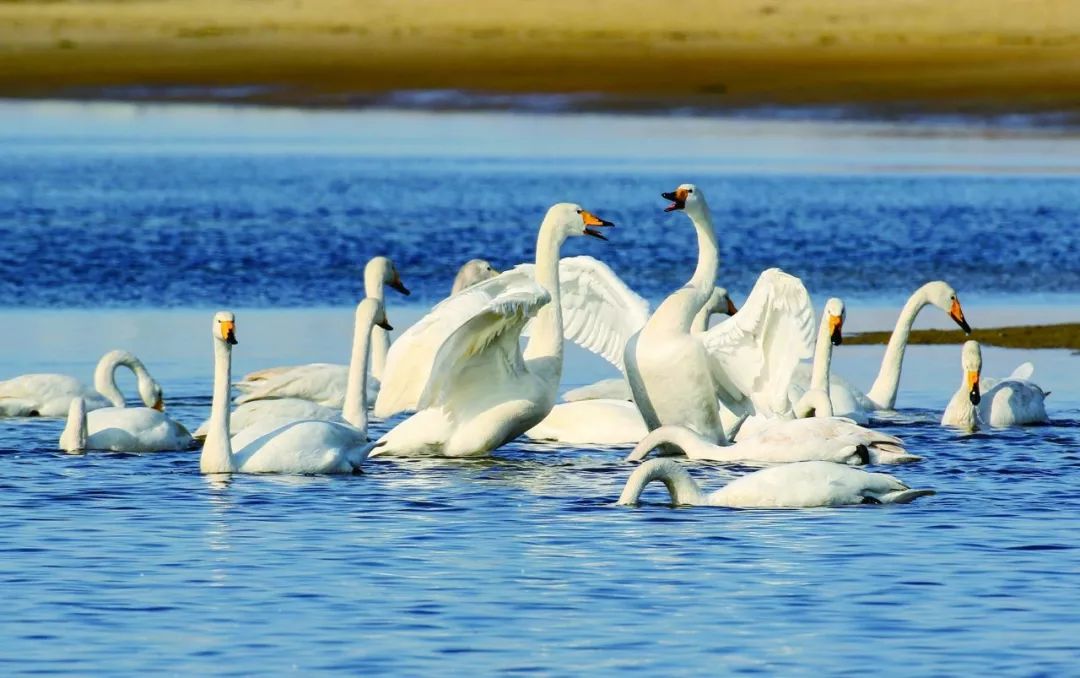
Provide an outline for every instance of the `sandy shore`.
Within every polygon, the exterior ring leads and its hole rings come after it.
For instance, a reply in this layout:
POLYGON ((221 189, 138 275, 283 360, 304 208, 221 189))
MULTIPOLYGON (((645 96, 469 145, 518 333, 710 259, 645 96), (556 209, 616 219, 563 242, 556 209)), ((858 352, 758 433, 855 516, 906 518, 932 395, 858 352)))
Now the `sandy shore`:
POLYGON ((0 96, 26 97, 223 99, 281 104, 356 105, 380 101, 387 92, 418 90, 464 90, 503 94, 550 93, 602 95, 576 103, 586 107, 647 108, 657 106, 855 105, 902 109, 975 112, 1080 110, 1080 3, 1069 0, 673 0, 552 0, 538 1, 342 0, 115 0, 30 2, 0 2, 0 96))
MULTIPOLYGON (((1051 325, 1039 325, 976 329, 969 337, 958 330, 913 330, 909 340, 909 344, 959 344, 969 339, 977 340, 982 344, 1006 348, 1047 349, 1064 348, 1080 352, 1080 322, 1051 325)), ((886 344, 891 336, 891 331, 863 333, 844 338, 845 345, 886 344)))

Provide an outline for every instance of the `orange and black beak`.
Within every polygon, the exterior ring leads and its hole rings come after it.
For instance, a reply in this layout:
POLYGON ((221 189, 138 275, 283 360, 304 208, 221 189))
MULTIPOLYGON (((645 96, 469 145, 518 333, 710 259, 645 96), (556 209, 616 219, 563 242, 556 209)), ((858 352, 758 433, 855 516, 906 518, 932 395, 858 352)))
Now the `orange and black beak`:
POLYGON ((381 328, 388 331, 392 331, 394 328, 388 321, 385 317, 380 321, 375 324, 381 328))
POLYGON ((685 209, 685 204, 688 193, 687 189, 683 188, 680 188, 673 192, 665 192, 660 195, 665 199, 672 201, 663 211, 668 212, 685 209))
POLYGON ((967 371, 967 379, 969 390, 969 396, 970 402, 974 405, 979 405, 981 398, 979 383, 980 377, 978 371, 967 371))
POLYGON ((387 282, 388 286, 402 294, 406 296, 410 296, 410 291, 402 282, 399 277, 396 277, 388 283, 387 282))
POLYGON ((222 337, 229 345, 237 345, 238 343, 235 334, 235 323, 232 321, 225 321, 221 323, 221 331, 222 337))
POLYGON ((830 329, 830 335, 831 343, 835 346, 841 345, 843 340, 842 333, 843 317, 830 315, 829 319, 830 329))
POLYGON ((970 334, 972 330, 965 318, 960 304, 958 300, 954 297, 949 314, 952 319, 957 323, 966 334, 970 334))
POLYGON ((609 239, 604 234, 592 227, 613 227, 613 223, 602 219, 585 210, 581 210, 581 216, 586 227, 584 231, 585 234, 605 241, 609 239))
POLYGON ((727 300, 727 313, 730 317, 737 313, 738 309, 729 297, 727 300))
POLYGON ((163 400, 160 396, 151 408, 160 411, 164 411, 165 407, 163 400))

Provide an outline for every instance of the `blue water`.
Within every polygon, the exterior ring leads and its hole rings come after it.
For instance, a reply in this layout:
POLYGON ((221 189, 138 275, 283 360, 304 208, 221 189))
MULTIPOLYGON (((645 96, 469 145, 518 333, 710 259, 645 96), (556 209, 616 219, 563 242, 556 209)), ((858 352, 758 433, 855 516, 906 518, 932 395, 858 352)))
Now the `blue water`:
MULTIPOLYGON (((957 347, 911 347, 896 415, 875 423, 927 458, 923 463, 887 469, 912 485, 940 492, 911 505, 794 511, 671 510, 660 488, 650 488, 640 509, 612 506, 630 471, 622 450, 562 448, 515 442, 485 461, 371 461, 361 476, 339 478, 201 477, 195 453, 63 455, 55 450, 62 421, 0 420, 0 673, 132 674, 373 673, 483 673, 700 675, 726 672, 813 675, 1075 674, 1080 639, 1080 359, 1063 351, 985 350, 985 375, 999 377, 1029 358, 1050 397, 1052 425, 963 436, 936 425, 961 377, 957 347)), ((689 179, 706 188, 722 229, 725 283, 744 290, 761 267, 778 264, 803 276, 815 294, 845 294, 854 320, 863 298, 896 309, 916 283, 941 276, 984 305, 983 316, 1037 299, 1059 314, 1080 290, 1076 228, 1080 181, 1001 169, 1014 157, 1002 149, 996 170, 922 171, 920 151, 905 172, 868 169, 898 158, 873 156, 855 171, 790 171, 807 160, 793 150, 753 172, 695 158, 693 177, 628 158, 562 162, 534 156, 485 158, 440 150, 424 160, 415 144, 399 157, 335 148, 334 132, 308 134, 298 150, 261 137, 215 151, 214 131, 193 144, 144 142, 137 132, 164 122, 150 113, 102 142, 64 128, 14 140, 0 156, 0 300, 0 336, 0 378, 29 371, 62 371, 88 379, 102 350, 123 345, 139 354, 164 384, 170 413, 193 428, 210 410, 209 306, 238 308, 237 371, 301 360, 344 360, 361 262, 374 253, 391 253, 415 294, 408 303, 391 296, 391 319, 403 329, 448 287, 451 267, 475 255, 505 266, 528 258, 536 222, 549 202, 570 198, 619 223, 611 243, 572 243, 569 252, 599 255, 645 295, 656 299, 688 276, 692 236, 683 216, 663 214, 657 192, 689 179)), ((839 347, 835 367, 859 385, 870 384, 881 347, 839 347)), ((587 383, 611 370, 570 350, 563 386, 587 383)), ((698 463, 689 469, 708 489, 749 469, 698 463)), ((536 143, 578 146, 581 131, 571 119, 536 143)), ((438 130, 466 123, 436 116, 424 122, 438 130)), ((380 434, 397 420, 373 424, 380 434)))

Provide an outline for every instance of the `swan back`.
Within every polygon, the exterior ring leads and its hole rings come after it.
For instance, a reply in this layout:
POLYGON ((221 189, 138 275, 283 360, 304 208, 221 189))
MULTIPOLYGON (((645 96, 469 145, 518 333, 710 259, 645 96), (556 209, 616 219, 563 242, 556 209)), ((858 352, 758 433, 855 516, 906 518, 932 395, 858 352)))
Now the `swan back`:
POLYGON ((738 508, 795 508, 850 505, 868 503, 906 503, 918 497, 933 494, 933 490, 912 490, 898 479, 888 474, 871 473, 845 465, 826 461, 806 461, 772 467, 738 478, 708 497, 710 505, 738 508))

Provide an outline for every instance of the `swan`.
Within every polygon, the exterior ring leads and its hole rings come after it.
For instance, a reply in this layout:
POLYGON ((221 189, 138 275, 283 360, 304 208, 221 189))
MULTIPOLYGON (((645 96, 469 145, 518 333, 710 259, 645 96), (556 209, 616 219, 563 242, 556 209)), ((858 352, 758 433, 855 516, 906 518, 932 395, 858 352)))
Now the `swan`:
MULTIPOLYGON (((911 295, 901 311, 883 357, 879 372, 869 392, 865 394, 839 375, 831 374, 830 396, 835 415, 848 417, 864 423, 868 420, 870 412, 878 410, 892 410, 895 405, 904 356, 914 321, 920 311, 929 304, 941 309, 966 333, 970 334, 971 328, 967 322, 956 292, 949 284, 943 281, 933 281, 922 286, 911 295)), ((804 389, 810 382, 810 368, 803 366, 796 371, 794 382, 804 389)))
MULTIPOLYGON (((605 379, 567 391, 562 398, 565 402, 572 402, 601 399, 632 400, 632 393, 624 376, 619 378, 605 379)), ((707 330, 712 316, 717 314, 734 315, 738 310, 729 295, 727 289, 722 287, 714 287, 712 295, 695 317, 691 327, 691 333, 700 333, 707 330)), ((638 332, 648 319, 648 311, 646 306, 646 311, 641 317, 641 325, 632 330, 638 332)))
POLYGON ((626 461, 639 461, 646 458, 652 450, 662 446, 668 452, 673 450, 682 451, 689 459, 725 462, 748 462, 787 463, 801 461, 820 460, 851 464, 896 464, 920 461, 921 457, 908 453, 899 438, 865 428, 842 418, 830 417, 777 421, 773 426, 726 446, 715 445, 692 431, 681 426, 661 426, 642 438, 628 457, 626 461))
MULTIPOLYGON (((329 363, 312 363, 306 365, 269 368, 247 374, 235 386, 243 393, 234 400, 238 404, 246 404, 268 399, 287 398, 308 400, 321 406, 322 410, 311 408, 311 418, 333 418, 333 410, 343 407, 349 366, 329 363)), ((374 257, 365 270, 365 288, 368 297, 382 300, 383 292, 380 281, 386 280, 388 284, 408 295, 398 277, 396 287, 392 282, 398 275, 387 257, 374 257)), ((373 401, 377 396, 388 349, 388 334, 383 328, 375 328, 372 333, 372 369, 367 381, 369 401, 373 401)), ((486 260, 472 259, 460 268, 455 279, 452 294, 498 274, 486 260)))
POLYGON ((162 411, 148 407, 106 407, 87 412, 85 398, 78 396, 72 399, 65 428, 59 438, 59 448, 67 452, 78 452, 86 450, 107 450, 121 452, 152 452, 170 450, 185 450, 190 448, 195 440, 185 427, 169 417, 162 411))
MULTIPOLYGON (((408 330, 391 347, 386 378, 373 411, 382 418, 410 409, 417 412, 384 435, 374 455, 437 455, 456 457, 485 455, 539 423, 553 407, 562 370, 564 318, 561 289, 564 273, 578 283, 614 274, 587 256, 575 258, 576 271, 560 265, 560 248, 567 237, 589 236, 607 240, 597 228, 612 225, 574 204, 560 203, 549 208, 538 230, 534 266, 522 265, 446 299, 408 330), (518 338, 531 318, 530 338, 523 352, 518 338)), ((600 341, 591 330, 604 311, 601 299, 583 293, 573 295, 581 309, 571 306, 565 317, 568 334, 586 343, 600 341)))
MULTIPOLYGON (((230 416, 230 432, 234 436, 254 425, 279 425, 290 421, 310 419, 345 423, 349 420, 366 422, 366 397, 363 411, 344 415, 339 411, 301 398, 286 398, 251 401, 235 406, 230 416)), ((370 338, 375 328, 387 331, 393 330, 386 318, 381 302, 369 298, 371 302, 358 304, 354 316, 354 332, 350 364, 347 369, 344 408, 350 405, 348 395, 353 384, 366 384, 370 338)), ((201 439, 206 437, 210 422, 206 420, 195 432, 195 437, 201 439)), ((355 400, 352 404, 354 408, 359 400, 355 400)))
POLYGON ((0 416, 27 416, 60 417, 67 416, 72 400, 77 397, 83 397, 87 411, 108 407, 124 408, 125 404, 124 396, 116 385, 115 372, 121 366, 127 367, 135 374, 140 398, 147 407, 164 409, 162 387, 154 380, 142 362, 132 353, 122 350, 112 350, 103 355, 94 370, 94 388, 87 387, 77 379, 68 375, 47 373, 22 375, 0 383, 0 416))
POLYGON ((912 489, 893 476, 881 473, 872 473, 845 465, 826 461, 805 461, 766 468, 736 479, 717 491, 705 494, 683 466, 671 459, 653 459, 645 462, 632 473, 618 500, 618 505, 636 505, 645 487, 654 480, 664 482, 675 505, 710 506, 737 508, 801 508, 866 504, 908 503, 919 497, 936 494, 931 489, 912 489))
POLYGON ((524 434, 529 438, 535 440, 557 442, 570 445, 614 445, 633 444, 642 439, 649 432, 634 402, 621 399, 589 399, 573 402, 556 404, 543 420, 524 434))
MULTIPOLYGON (((309 400, 325 407, 340 409, 343 405, 349 366, 329 363, 311 363, 303 365, 272 367, 246 374, 235 386, 242 394, 235 399, 236 405, 263 399, 294 398, 309 400)), ((391 260, 383 256, 377 256, 369 260, 364 269, 365 297, 375 299, 385 304, 384 285, 408 296, 410 292, 401 281, 399 273, 391 260)), ((385 329, 377 328, 372 331, 371 344, 371 372, 368 381, 369 398, 373 399, 377 393, 382 376, 389 347, 389 334, 385 329)))
POLYGON ((702 191, 692 184, 683 184, 676 191, 662 195, 673 202, 665 211, 684 210, 697 231, 699 250, 698 266, 687 285, 668 296, 655 311, 643 328, 626 342, 625 365, 634 400, 651 430, 670 423, 685 426, 712 442, 724 443, 726 438, 716 399, 737 415, 750 413, 781 414, 790 408, 788 393, 792 372, 801 359, 810 357, 813 338, 813 317, 809 297, 800 280, 775 268, 762 272, 740 312, 704 333, 691 334, 691 326, 695 317, 712 293, 718 265, 718 249, 709 209, 702 191))
MULTIPOLYGON (((317 420, 294 421, 254 436, 252 427, 245 431, 252 439, 234 443, 230 436, 229 417, 229 398, 231 382, 231 347, 237 343, 234 313, 221 311, 215 314, 212 325, 214 356, 214 378, 210 425, 200 458, 200 471, 205 474, 228 473, 267 473, 312 474, 350 473, 358 470, 374 446, 368 443, 364 421, 350 421, 351 426, 317 420)), ((366 391, 357 384, 350 395, 362 402, 366 391)), ((347 411, 355 412, 357 408, 352 407, 347 411)))
POLYGON ((970 340, 963 345, 961 359, 963 370, 963 380, 961 386, 952 397, 943 415, 941 424, 969 431, 977 430, 986 423, 993 427, 1005 427, 1047 422, 1048 418, 1045 410, 1045 398, 1048 394, 1030 380, 1034 373, 1034 366, 1029 362, 1022 364, 1006 379, 998 380, 989 378, 981 381, 982 357, 978 341, 970 340), (980 392, 980 384, 987 387, 985 392, 980 392))
POLYGON ((481 259, 472 259, 461 266, 457 274, 454 279, 451 290, 451 296, 455 295, 464 290, 476 284, 497 276, 499 273, 488 261, 481 259))

